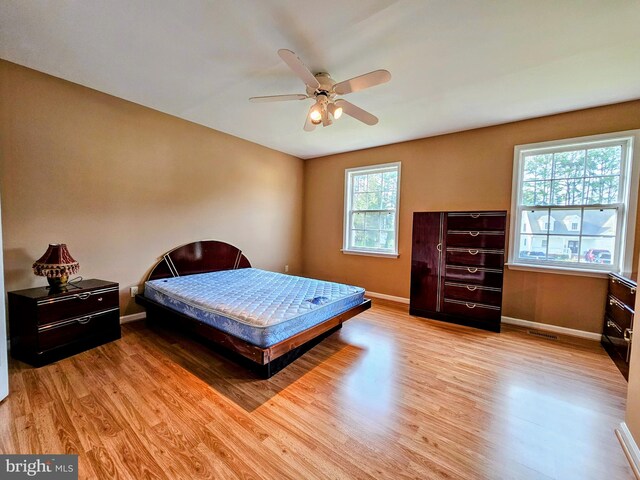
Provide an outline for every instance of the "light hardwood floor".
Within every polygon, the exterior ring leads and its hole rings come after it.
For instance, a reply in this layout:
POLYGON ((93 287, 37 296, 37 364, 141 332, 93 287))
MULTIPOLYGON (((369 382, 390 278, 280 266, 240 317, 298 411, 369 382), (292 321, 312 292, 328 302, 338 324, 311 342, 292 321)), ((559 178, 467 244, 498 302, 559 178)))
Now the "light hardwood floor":
POLYGON ((633 479, 632 474, 613 431, 624 416, 626 382, 596 342, 540 339, 510 327, 497 334, 411 317, 402 306, 374 300, 374 308, 347 322, 344 327, 270 380, 261 380, 190 338, 148 329, 142 321, 123 326, 123 339, 36 370, 13 360, 10 373, 11 395, 0 406, 0 451, 4 453, 79 453, 80 478, 189 478, 348 479, 352 478, 487 479, 633 479))

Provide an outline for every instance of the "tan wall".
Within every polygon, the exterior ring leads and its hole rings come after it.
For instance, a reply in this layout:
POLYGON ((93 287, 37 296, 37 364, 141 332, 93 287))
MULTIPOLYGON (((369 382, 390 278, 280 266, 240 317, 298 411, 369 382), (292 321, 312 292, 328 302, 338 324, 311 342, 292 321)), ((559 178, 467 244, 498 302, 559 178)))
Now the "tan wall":
POLYGON ((301 271, 301 232, 303 160, 71 83, 2 61, 0 67, 0 161, 6 288, 12 290, 47 284, 44 279, 33 275, 31 265, 45 250, 48 243, 67 242, 71 253, 80 263, 80 274, 85 278, 100 278, 120 282, 123 313, 138 311, 128 294, 128 286, 141 284, 148 270, 161 254, 175 246, 200 239, 218 239, 239 246, 255 266, 280 272, 287 263, 293 273, 301 271))
MULTIPOLYGON (((414 211, 510 209, 511 199, 513 153, 515 145, 640 128, 640 101, 631 102, 474 130, 309 160, 305 163, 305 194, 303 240, 304 275, 361 285, 370 291, 402 297, 409 297, 412 215, 414 211), (347 255, 341 253, 343 229, 344 168, 402 161, 400 209, 399 258, 395 259, 347 255)), ((505 275, 503 315, 534 321, 600 333, 604 306, 606 283, 604 279, 507 270, 505 275)))

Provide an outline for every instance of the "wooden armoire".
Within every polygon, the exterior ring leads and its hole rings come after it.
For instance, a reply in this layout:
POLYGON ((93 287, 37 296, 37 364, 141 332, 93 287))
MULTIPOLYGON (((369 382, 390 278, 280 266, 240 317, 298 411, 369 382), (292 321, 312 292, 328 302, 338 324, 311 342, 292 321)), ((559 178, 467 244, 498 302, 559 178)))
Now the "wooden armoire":
POLYGON ((471 212, 415 212, 413 222, 410 313, 414 315, 500 332, 506 222, 506 211, 475 211, 471 212))

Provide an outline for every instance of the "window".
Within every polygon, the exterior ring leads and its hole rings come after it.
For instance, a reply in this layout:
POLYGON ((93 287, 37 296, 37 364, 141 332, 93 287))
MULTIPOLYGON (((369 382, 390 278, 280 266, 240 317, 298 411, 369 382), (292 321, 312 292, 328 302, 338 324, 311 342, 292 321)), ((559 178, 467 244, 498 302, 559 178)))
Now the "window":
POLYGON ((398 257, 398 210, 400 183, 400 162, 379 165, 347 169, 345 173, 345 223, 343 252, 350 253, 380 255, 398 257))
POLYGON ((589 272, 606 271, 630 272, 635 229, 634 225, 637 197, 638 171, 638 153, 634 151, 634 143, 640 139, 640 130, 515 147, 511 237, 509 256, 509 267, 528 267, 589 272))

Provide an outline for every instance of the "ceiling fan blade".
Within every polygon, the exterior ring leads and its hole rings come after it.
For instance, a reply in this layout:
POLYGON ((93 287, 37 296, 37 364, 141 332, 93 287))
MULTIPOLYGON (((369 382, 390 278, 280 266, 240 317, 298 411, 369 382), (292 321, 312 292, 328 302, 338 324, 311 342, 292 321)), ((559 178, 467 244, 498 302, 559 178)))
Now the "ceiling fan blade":
POLYGON ((278 49, 278 54, 281 58, 300 79, 308 86, 316 90, 320 85, 318 81, 315 77, 294 52, 287 49, 278 49))
POLYGON ((334 91, 338 94, 343 95, 368 88, 388 82, 391 78, 391 74, 386 70, 377 70, 353 78, 342 82, 337 83, 334 87, 334 91))
POLYGON ((255 103, 268 102, 280 101, 297 100, 303 100, 309 98, 307 95, 301 94, 290 94, 286 95, 282 95, 264 96, 252 97, 248 100, 255 103))
POLYGON ((315 130, 316 126, 316 125, 312 123, 310 116, 315 105, 316 104, 312 105, 306 117, 306 120, 304 126, 304 130, 308 132, 315 130))
POLYGON ((378 123, 378 118, 372 114, 343 99, 340 99, 335 101, 336 106, 343 108, 343 113, 348 115, 368 125, 374 125, 378 123))

